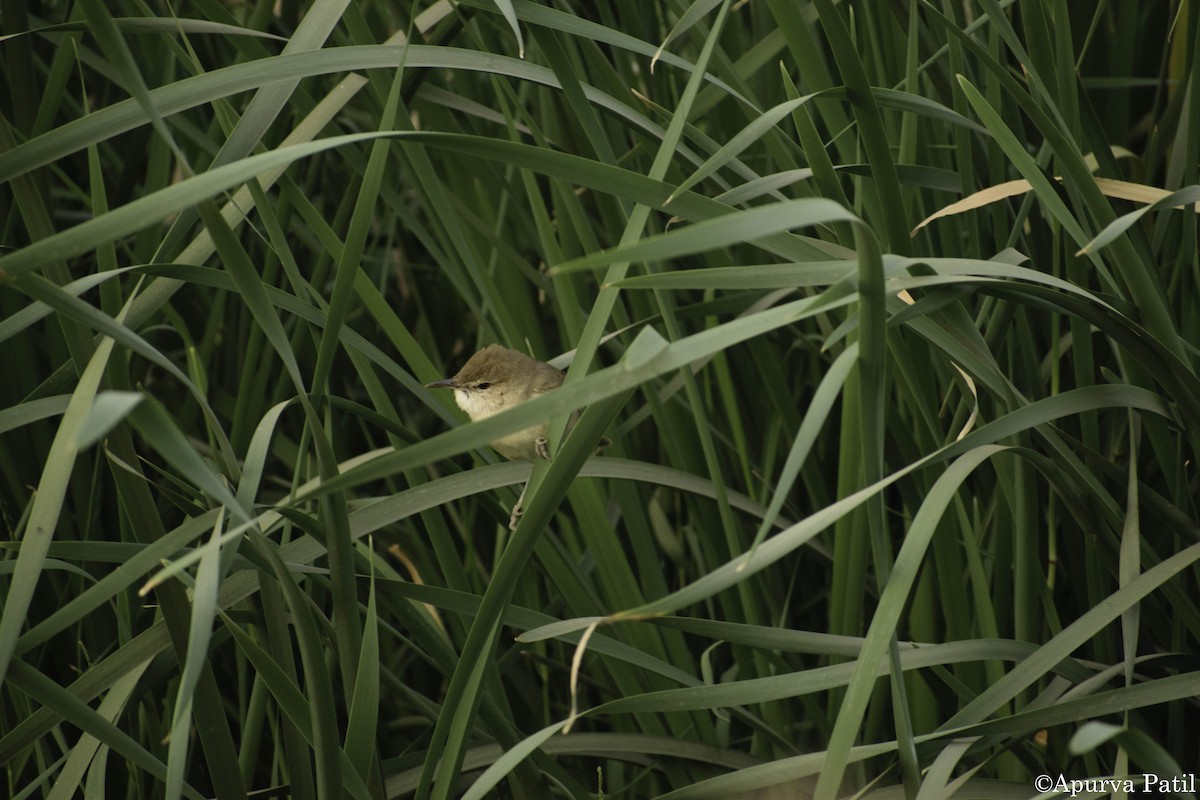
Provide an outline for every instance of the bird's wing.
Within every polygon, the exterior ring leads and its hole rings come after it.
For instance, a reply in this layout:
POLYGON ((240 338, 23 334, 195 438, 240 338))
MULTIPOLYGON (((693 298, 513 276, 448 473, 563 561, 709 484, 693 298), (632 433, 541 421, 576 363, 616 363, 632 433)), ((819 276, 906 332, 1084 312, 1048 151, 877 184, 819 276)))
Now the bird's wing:
POLYGON ((559 388, 562 384, 565 378, 565 373, 548 364, 541 362, 536 370, 536 374, 531 384, 531 391, 535 393, 544 393, 559 388))

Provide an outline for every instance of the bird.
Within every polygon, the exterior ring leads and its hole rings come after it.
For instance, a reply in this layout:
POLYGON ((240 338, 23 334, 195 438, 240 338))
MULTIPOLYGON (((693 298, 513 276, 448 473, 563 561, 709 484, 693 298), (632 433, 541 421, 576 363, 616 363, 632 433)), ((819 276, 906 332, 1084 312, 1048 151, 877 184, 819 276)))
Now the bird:
MULTIPOLYGON (((451 388, 456 402, 472 421, 481 420, 560 387, 565 379, 565 373, 549 364, 498 344, 489 344, 473 354, 453 377, 426 384, 426 389, 451 388)), ((490 442, 490 446, 506 459, 532 461, 539 457, 549 460, 546 435, 549 422, 545 421, 490 442)), ((521 516, 525 489, 523 489, 510 518, 509 528, 515 530, 521 516)), ((571 425, 578 418, 578 411, 571 415, 571 425)))

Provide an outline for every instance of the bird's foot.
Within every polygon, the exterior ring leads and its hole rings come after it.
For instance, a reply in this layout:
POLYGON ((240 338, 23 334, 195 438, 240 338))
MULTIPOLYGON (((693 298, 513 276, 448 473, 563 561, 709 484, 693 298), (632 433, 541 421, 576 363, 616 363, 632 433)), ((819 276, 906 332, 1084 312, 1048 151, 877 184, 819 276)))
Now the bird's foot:
POLYGON ((548 440, 544 437, 537 437, 534 442, 535 451, 538 456, 546 460, 551 460, 548 449, 548 440))

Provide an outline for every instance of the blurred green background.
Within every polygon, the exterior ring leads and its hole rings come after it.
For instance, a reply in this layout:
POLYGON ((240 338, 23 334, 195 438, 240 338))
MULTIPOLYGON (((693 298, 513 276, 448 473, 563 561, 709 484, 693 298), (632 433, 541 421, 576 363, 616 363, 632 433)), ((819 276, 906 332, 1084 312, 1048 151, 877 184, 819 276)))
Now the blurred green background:
POLYGON ((1196 248, 1200 8, 1193 2, 654 0, 576 1, 0 0, 0 756, 4 797, 169 798, 1030 798, 1047 789, 1036 777, 1093 778, 1170 777, 1197 772, 1200 389, 1200 268, 1196 248), (423 389, 493 341, 570 369, 563 389, 470 426, 448 396, 423 389), (485 443, 551 417, 552 462, 504 464, 485 443), (527 478, 526 516, 510 534, 508 511, 527 478), (588 409, 564 439, 566 415, 588 409))

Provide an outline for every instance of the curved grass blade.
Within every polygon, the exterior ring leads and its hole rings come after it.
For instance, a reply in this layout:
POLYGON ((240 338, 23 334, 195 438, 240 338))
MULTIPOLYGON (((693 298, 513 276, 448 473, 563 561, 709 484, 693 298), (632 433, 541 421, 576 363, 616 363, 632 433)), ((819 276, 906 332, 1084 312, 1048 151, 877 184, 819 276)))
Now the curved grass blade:
POLYGON ((347 759, 364 783, 368 783, 376 749, 376 730, 379 720, 380 677, 379 624, 377 613, 374 568, 369 579, 367 610, 363 625, 362 645, 358 660, 358 671, 355 676, 343 750, 347 759))
MULTIPOLYGON (((100 740, 84 732, 68 754, 64 765, 48 795, 46 800, 73 800, 84 774, 92 764, 93 758, 97 757, 97 753, 108 748, 101 745, 100 740)), ((125 707, 139 680, 150 665, 148 660, 126 674, 110 689, 97 709, 97 713, 112 724, 125 707)))
MULTIPOLYGON (((668 259, 756 240, 793 229, 834 222, 858 222, 859 218, 835 202, 817 198, 804 198, 738 211, 634 242, 575 259, 551 268, 551 275, 565 274, 615 263, 668 259)), ((608 277, 605 282, 609 285, 620 279, 608 277)))
MULTIPOLYGON (((271 33, 206 19, 177 17, 169 19, 149 17, 113 17, 112 21, 119 31, 135 34, 156 34, 180 32, 186 34, 208 34, 224 36, 244 36, 269 39, 280 42, 287 42, 287 38, 271 33)), ((54 33, 91 30, 87 23, 74 21, 45 25, 32 29, 0 36, 0 44, 16 38, 54 33)))
POLYGON ((219 513, 207 544, 202 547, 202 555, 194 584, 191 622, 188 634, 188 649, 177 691, 170 728, 167 766, 166 797, 174 800, 181 795, 191 730, 192 705, 195 691, 202 669, 209 659, 209 650, 220 582, 220 554, 219 535, 225 518, 224 513, 219 513))
MULTIPOLYGON (((1074 390, 1037 401, 984 425, 960 440, 914 461, 880 480, 818 511, 764 542, 752 559, 737 558, 709 571, 705 576, 662 598, 610 615, 610 621, 645 618, 665 614, 701 602, 762 570, 803 544, 850 511, 904 476, 929 464, 957 457, 974 449, 989 446, 1008 437, 1062 417, 1104 407, 1142 409, 1169 418, 1171 411, 1160 397, 1146 390, 1130 386, 1095 386, 1074 390)), ((561 622, 555 629, 560 634, 571 627, 561 622)), ((591 624, 576 620, 576 629, 591 624)))
POLYGON ((102 438, 136 408, 145 397, 139 392, 109 391, 99 392, 79 432, 75 445, 78 451, 83 451, 102 438))
MULTIPOLYGON (((112 750, 118 753, 132 765, 159 780, 165 780, 167 771, 164 764, 131 737, 80 699, 68 689, 64 689, 40 671, 17 659, 11 662, 7 679, 62 719, 97 739, 112 750)), ((189 800, 203 800, 205 796, 189 784, 184 784, 183 793, 189 800)), ((129 669, 134 669, 146 660, 142 658, 130 660, 129 669)), ((113 679, 112 686, 129 671, 124 668, 113 679)))
POLYGON ((781 103, 768 110, 753 120, 733 137, 676 188, 666 200, 666 204, 670 204, 678 195, 687 190, 717 171, 731 159, 736 157, 778 125, 778 123, 818 95, 818 93, 807 95, 798 99, 781 103))
POLYGON ((962 455, 939 477, 927 493, 909 528, 880 598, 853 676, 849 683, 830 737, 826 753, 828 759, 816 786, 815 800, 831 800, 836 797, 875 684, 875 665, 882 663, 896 635, 896 626, 905 607, 939 521, 963 482, 985 461, 1007 448, 985 444, 962 455))
POLYGON ((21 549, 17 557, 17 567, 6 595, 3 610, 0 614, 0 683, 14 654, 17 640, 26 618, 59 517, 62 511, 78 451, 77 443, 96 397, 115 342, 106 337, 100 342, 82 373, 61 420, 48 453, 32 506, 21 549))
POLYGON ((491 0, 502 15, 512 31, 517 42, 518 50, 518 57, 524 60, 525 54, 525 47, 523 38, 513 5, 512 0, 491 0))
POLYGON ((325 150, 378 137, 375 133, 339 135, 315 142, 293 145, 253 156, 195 176, 132 201, 109 212, 0 257, 0 273, 12 278, 39 267, 48 260, 63 260, 86 253, 100 245, 137 231, 272 169, 325 150))
MULTIPOLYGON (((1191 186, 1168 194, 1147 206, 1124 215, 1113 221, 1075 254, 1082 255, 1096 251, 1112 242, 1147 214, 1154 211, 1200 203, 1200 186, 1191 186)), ((1200 205, 1196 210, 1200 214, 1200 205)))

